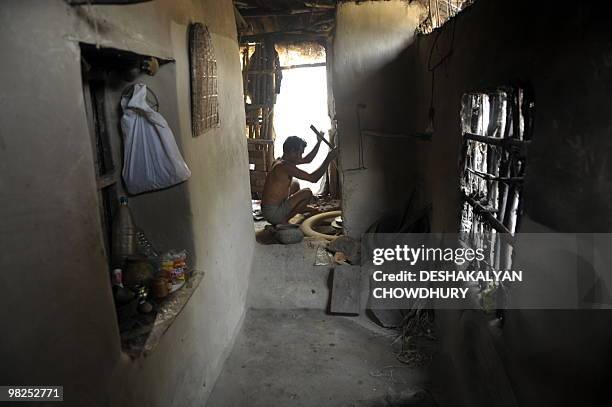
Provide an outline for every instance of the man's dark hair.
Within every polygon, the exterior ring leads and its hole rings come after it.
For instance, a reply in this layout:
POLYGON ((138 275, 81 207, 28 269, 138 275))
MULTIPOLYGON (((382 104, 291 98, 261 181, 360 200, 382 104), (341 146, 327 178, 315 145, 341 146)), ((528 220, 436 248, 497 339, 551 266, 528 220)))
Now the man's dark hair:
POLYGON ((307 145, 306 141, 300 137, 294 136, 289 136, 285 141, 283 145, 283 152, 286 153, 296 152, 300 153, 307 145))

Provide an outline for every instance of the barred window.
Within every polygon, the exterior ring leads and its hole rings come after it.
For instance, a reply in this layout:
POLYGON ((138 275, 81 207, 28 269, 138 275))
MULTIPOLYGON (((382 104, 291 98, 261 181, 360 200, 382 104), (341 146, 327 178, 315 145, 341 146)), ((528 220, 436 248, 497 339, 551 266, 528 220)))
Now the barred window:
POLYGON ((520 219, 522 200, 522 190, 527 160, 527 150, 531 140, 534 104, 532 96, 520 88, 504 87, 490 93, 469 93, 462 95, 461 126, 463 138, 463 147, 461 157, 461 166, 462 174, 460 184, 463 197, 460 232, 464 243, 471 247, 484 249, 487 264, 497 270, 506 270, 512 266, 513 238, 520 219))
POLYGON ((190 26, 189 35, 190 68, 191 72, 192 122, 192 132, 194 137, 201 135, 211 129, 219 126, 218 97, 217 64, 211 37, 207 27, 200 23, 195 23, 190 26))
MULTIPOLYGON (((488 93, 469 93, 462 95, 461 126, 463 141, 461 160, 462 173, 460 182, 463 198, 460 231, 462 244, 475 249, 482 249, 486 257, 475 265, 478 269, 508 270, 512 268, 514 249, 514 235, 518 228, 521 213, 523 184, 527 161, 527 150, 531 140, 534 105, 532 95, 519 87, 504 87, 488 93)), ((479 294, 482 308, 489 313, 495 310, 497 318, 503 321, 509 287, 500 282, 482 282, 479 294)))
POLYGON ((504 88, 491 93, 470 93, 463 96, 461 113, 464 144, 462 156, 463 170, 461 185, 465 199, 462 220, 462 232, 471 232, 475 230, 492 229, 500 233, 514 234, 519 216, 522 186, 526 161, 526 148, 530 141, 531 113, 534 104, 525 98, 525 92, 519 88, 504 88))

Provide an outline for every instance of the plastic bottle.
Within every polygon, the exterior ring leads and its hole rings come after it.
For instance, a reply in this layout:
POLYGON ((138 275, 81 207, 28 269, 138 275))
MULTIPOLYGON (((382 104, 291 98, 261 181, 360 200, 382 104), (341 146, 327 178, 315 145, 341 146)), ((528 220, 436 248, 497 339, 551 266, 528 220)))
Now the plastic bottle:
POLYGON ((117 268, 118 267, 122 266, 128 256, 136 254, 137 231, 134 223, 130 209, 128 205, 128 201, 126 197, 121 197, 118 211, 113 222, 112 239, 112 254, 113 262, 117 268))

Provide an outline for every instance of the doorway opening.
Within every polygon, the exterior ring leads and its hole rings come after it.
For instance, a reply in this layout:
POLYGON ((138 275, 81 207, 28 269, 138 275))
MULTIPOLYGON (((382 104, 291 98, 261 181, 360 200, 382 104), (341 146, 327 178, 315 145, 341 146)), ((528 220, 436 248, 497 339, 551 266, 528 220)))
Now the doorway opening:
MULTIPOLYGON (((310 175, 322 166, 326 169, 323 175, 314 179, 293 178, 295 186, 288 190, 288 196, 300 189, 308 189, 312 194, 311 208, 289 216, 285 223, 300 223, 312 215, 321 212, 336 210, 340 208, 337 166, 332 162, 328 167, 325 160, 331 148, 336 142, 328 107, 329 103, 326 55, 326 48, 322 43, 309 41, 299 42, 276 42, 268 36, 260 41, 241 44, 245 102, 246 123, 245 132, 247 137, 249 150, 250 180, 255 227, 256 231, 263 229, 268 223, 261 209, 261 203, 265 186, 275 162, 283 156, 283 146, 289 137, 296 136, 302 139, 306 144, 303 157, 305 162, 296 166, 310 175), (317 145, 318 137, 323 139, 314 155, 308 155, 317 145)), ((329 225, 327 232, 342 234, 341 222, 334 218, 336 229, 329 225)))
MULTIPOLYGON (((317 136, 310 128, 311 124, 320 131, 325 133, 325 137, 329 142, 329 131, 331 127, 331 122, 328 112, 326 58, 325 49, 318 44, 306 43, 298 45, 276 45, 283 75, 282 84, 275 106, 274 127, 276 135, 274 142, 275 157, 281 157, 283 149, 283 144, 289 136, 298 136, 307 142, 307 153, 317 142, 317 136)), ((327 145, 323 144, 312 162, 299 166, 305 171, 310 173, 314 171, 322 164, 328 150, 327 145)), ((313 183, 302 180, 297 180, 301 188, 310 188, 315 195, 319 196, 323 194, 326 179, 323 178, 313 183)))

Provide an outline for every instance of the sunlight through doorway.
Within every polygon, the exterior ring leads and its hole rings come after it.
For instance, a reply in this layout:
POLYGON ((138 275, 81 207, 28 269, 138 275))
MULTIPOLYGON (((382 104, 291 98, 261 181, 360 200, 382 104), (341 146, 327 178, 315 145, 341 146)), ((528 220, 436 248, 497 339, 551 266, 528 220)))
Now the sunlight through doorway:
MULTIPOLYGON (((307 141, 306 154, 310 151, 317 141, 315 134, 309 129, 310 125, 314 125, 318 130, 326 132, 326 137, 329 141, 328 133, 331 127, 331 123, 328 113, 327 78, 326 66, 295 67, 302 65, 325 64, 325 49, 316 43, 302 46, 277 46, 281 66, 293 68, 283 70, 282 86, 275 105, 274 121, 275 135, 274 149, 276 158, 282 156, 282 146, 287 137, 294 135, 302 138, 307 141)), ((308 172, 316 170, 324 160, 329 148, 323 143, 312 163, 300 165, 300 168, 308 172)), ((321 193, 325 182, 325 177, 316 183, 299 180, 301 188, 310 188, 314 194, 321 193)))

